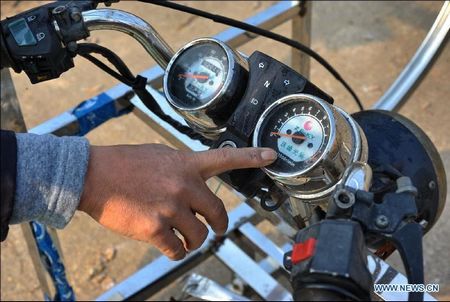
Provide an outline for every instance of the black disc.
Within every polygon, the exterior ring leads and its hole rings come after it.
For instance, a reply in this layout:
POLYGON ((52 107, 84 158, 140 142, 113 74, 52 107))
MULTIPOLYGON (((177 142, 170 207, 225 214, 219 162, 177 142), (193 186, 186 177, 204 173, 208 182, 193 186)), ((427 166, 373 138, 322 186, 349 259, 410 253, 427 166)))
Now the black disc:
POLYGON ((368 164, 373 168, 380 165, 389 165, 395 168, 402 174, 411 178, 413 185, 418 189, 418 194, 416 199, 419 215, 418 221, 425 219, 428 223, 424 231, 427 232, 435 224, 442 212, 445 204, 446 194, 446 177, 443 163, 436 148, 426 134, 416 125, 411 121, 400 114, 388 111, 376 110, 369 110, 355 113, 352 115, 361 127, 366 136, 368 141, 369 157, 368 164))

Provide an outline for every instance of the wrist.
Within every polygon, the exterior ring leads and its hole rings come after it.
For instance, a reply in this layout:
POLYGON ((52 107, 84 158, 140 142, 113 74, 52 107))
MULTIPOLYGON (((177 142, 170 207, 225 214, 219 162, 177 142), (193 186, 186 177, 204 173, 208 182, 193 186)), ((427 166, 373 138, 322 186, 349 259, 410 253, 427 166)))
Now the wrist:
POLYGON ((103 156, 104 148, 106 147, 95 146, 91 146, 90 151, 87 170, 85 176, 84 185, 79 204, 78 210, 86 213, 93 216, 96 211, 97 206, 96 205, 97 201, 101 198, 100 194, 99 194, 102 190, 101 186, 104 181, 97 181, 102 179, 101 170, 102 172, 101 161, 103 156))

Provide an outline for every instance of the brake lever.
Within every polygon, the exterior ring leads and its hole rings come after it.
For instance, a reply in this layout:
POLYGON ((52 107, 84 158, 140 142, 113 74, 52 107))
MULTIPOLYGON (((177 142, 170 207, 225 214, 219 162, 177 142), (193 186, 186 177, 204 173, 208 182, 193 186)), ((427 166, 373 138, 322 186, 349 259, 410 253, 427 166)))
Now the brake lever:
MULTIPOLYGON (((400 253, 407 275, 409 284, 424 284, 423 250, 422 241, 423 231, 422 226, 414 222, 409 222, 403 224, 400 228, 387 239, 391 241, 400 253)), ((423 301, 423 292, 409 292, 409 301, 423 301)))
MULTIPOLYGON (((399 251, 407 276, 409 284, 424 284, 423 251, 422 242, 423 230, 421 225, 414 221, 418 214, 415 198, 416 192, 409 179, 410 178, 402 177, 397 180, 398 191, 394 193, 387 193, 380 204, 373 201, 373 194, 361 191, 357 191, 355 194, 356 201, 352 210, 351 219, 359 222, 364 228, 369 242, 367 242, 369 246, 379 245, 380 240, 385 240, 391 243, 399 251)), ((411 292, 408 297, 410 301, 423 300, 423 293, 419 292, 411 292)))

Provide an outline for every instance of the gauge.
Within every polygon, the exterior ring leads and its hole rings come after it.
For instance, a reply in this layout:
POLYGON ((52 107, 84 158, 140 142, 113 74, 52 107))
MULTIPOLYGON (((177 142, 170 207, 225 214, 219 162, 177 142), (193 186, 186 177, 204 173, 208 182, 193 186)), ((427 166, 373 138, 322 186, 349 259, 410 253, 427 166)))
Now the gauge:
POLYGON ((244 59, 224 43, 214 39, 204 38, 189 43, 174 55, 167 68, 164 79, 164 88, 166 96, 169 102, 178 112, 182 114, 188 123, 196 130, 207 136, 212 133, 218 133, 222 132, 234 102, 240 99, 244 89, 248 70, 244 59))
POLYGON ((316 101, 311 101, 310 99, 302 98, 280 103, 272 108, 263 119, 261 124, 257 126, 258 130, 256 145, 271 148, 278 152, 278 160, 266 168, 276 174, 297 174, 302 172, 314 165, 326 150, 331 136, 334 135, 334 128, 329 126, 333 122, 331 110, 316 101))
POLYGON ((168 89, 173 100, 176 100, 177 105, 188 109, 201 107, 209 102, 218 94, 225 83, 229 69, 227 56, 225 50, 217 44, 211 43, 201 43, 193 46, 175 61, 173 68, 169 71, 168 89))
POLYGON ((329 193, 342 177, 346 167, 356 160, 364 160, 367 154, 365 144, 361 140, 362 133, 356 123, 342 110, 314 96, 305 94, 294 94, 282 98, 274 102, 266 109, 259 119, 254 132, 253 143, 254 147, 268 147, 277 151, 278 156, 277 161, 262 169, 283 187, 288 189, 291 196, 307 199, 315 199, 329 193))

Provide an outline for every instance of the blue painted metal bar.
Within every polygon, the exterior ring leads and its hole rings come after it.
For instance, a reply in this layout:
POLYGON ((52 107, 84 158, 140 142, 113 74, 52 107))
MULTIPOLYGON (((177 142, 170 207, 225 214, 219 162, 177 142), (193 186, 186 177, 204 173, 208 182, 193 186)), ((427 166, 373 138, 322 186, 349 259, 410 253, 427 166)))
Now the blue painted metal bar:
POLYGON ((64 265, 56 247, 55 247, 51 237, 47 230, 46 226, 40 223, 34 221, 30 223, 40 255, 42 261, 53 282, 55 289, 55 296, 53 297, 44 296, 45 301, 75 301, 75 294, 67 279, 64 265))
POLYGON ((29 130, 30 133, 41 134, 53 133, 63 135, 70 135, 81 136, 86 134, 100 125, 112 118, 118 117, 131 112, 133 108, 128 99, 124 98, 124 105, 117 104, 117 99, 112 98, 108 93, 102 93, 94 97, 85 101, 84 101, 74 108, 56 117, 49 120, 44 123, 29 130))

